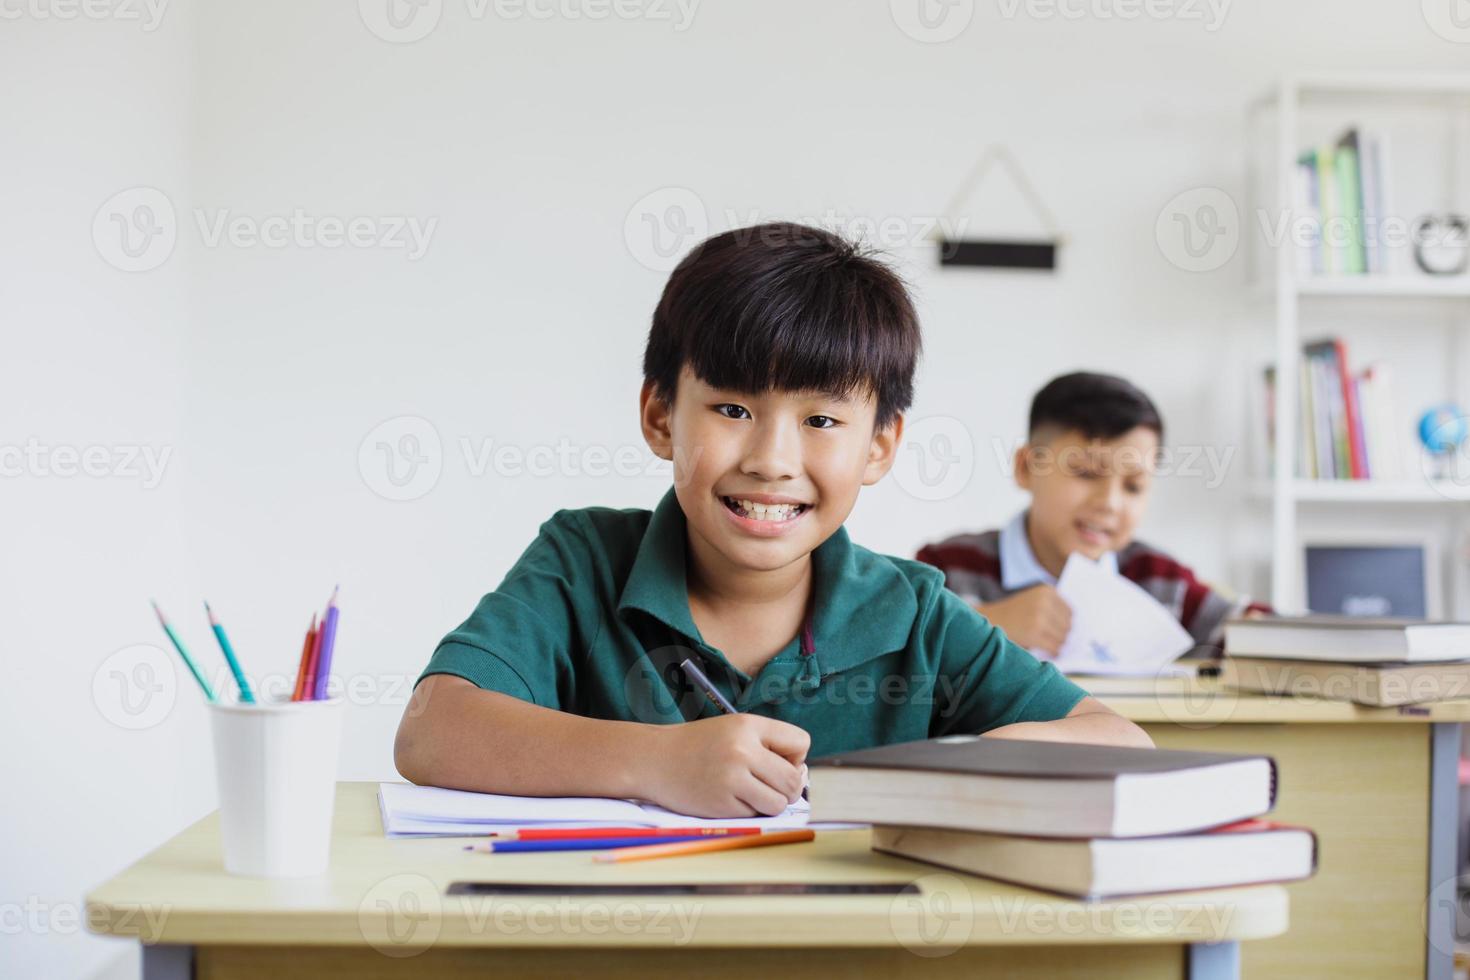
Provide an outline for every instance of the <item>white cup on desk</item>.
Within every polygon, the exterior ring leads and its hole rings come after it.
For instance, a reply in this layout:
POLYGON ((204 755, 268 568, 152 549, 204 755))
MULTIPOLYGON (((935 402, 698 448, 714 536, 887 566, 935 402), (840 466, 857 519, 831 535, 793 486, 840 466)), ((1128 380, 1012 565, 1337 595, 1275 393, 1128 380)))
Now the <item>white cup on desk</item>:
POLYGON ((259 877, 305 877, 325 872, 328 862, 343 711, 342 698, 317 701, 241 703, 213 702, 210 707, 219 796, 224 868, 231 874, 259 877))

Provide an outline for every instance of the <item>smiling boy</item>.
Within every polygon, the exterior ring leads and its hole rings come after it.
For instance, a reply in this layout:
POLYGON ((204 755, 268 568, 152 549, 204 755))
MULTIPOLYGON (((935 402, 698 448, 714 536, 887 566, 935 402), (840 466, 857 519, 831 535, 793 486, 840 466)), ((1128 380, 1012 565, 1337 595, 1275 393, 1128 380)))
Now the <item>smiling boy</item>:
POLYGON ((947 584, 1017 643, 1041 654, 1055 654, 1070 630, 1071 610, 1055 588, 1070 555, 1077 552, 1141 586, 1178 619, 1200 647, 1219 650, 1226 620, 1235 615, 1269 612, 1269 607, 1229 597, 1201 582, 1187 566, 1135 538, 1151 497, 1165 426, 1153 400, 1126 379, 1106 374, 1079 372, 1054 378, 1032 398, 1027 440, 1013 458, 1015 484, 1031 495, 1030 505, 1001 529, 960 535, 923 547, 916 557, 945 571, 947 584))
POLYGON ((732 817, 779 813, 801 793, 807 757, 952 733, 1148 746, 1148 736, 1014 644, 946 588, 941 573, 921 563, 878 555, 852 543, 843 527, 860 490, 888 473, 901 437, 920 345, 919 323, 902 283, 889 269, 834 234, 782 222, 725 233, 698 246, 671 275, 655 312, 645 352, 640 414, 644 437, 654 454, 673 463, 674 485, 653 511, 594 507, 555 513, 507 576, 435 650, 400 725, 394 753, 399 772, 414 782, 506 794, 640 797, 689 814, 732 817), (677 664, 691 657, 739 710, 725 716, 689 686, 677 664))

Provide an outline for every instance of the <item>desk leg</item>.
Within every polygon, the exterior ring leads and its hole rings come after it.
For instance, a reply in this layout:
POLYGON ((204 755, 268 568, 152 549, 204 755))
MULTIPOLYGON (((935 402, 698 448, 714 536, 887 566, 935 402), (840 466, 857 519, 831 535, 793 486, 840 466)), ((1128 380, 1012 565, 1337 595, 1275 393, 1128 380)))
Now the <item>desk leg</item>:
POLYGON ((165 945, 143 943, 142 948, 142 980, 193 980, 195 973, 195 950, 193 946, 185 945, 165 945))
POLYGON ((1237 941, 1212 943, 1195 943, 1186 947, 1186 980, 1240 980, 1240 950, 1237 941))
MULTIPOLYGON (((1461 738, 1460 723, 1431 723, 1430 798, 1428 880, 1425 895, 1431 894, 1441 883, 1455 880, 1458 872, 1457 860, 1459 804, 1458 768, 1461 738)), ((1426 980, 1452 980, 1455 915, 1454 903, 1428 901, 1426 911, 1426 980)))

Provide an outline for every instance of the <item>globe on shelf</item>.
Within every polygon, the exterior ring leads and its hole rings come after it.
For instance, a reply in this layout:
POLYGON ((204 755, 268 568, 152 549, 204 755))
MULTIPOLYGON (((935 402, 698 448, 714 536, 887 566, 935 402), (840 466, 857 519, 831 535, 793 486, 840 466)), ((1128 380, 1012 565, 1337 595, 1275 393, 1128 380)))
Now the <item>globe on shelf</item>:
POLYGON ((1450 468, 1453 459, 1470 436, 1470 425, 1460 407, 1452 402, 1430 408, 1422 415, 1418 425, 1418 437, 1431 459, 1432 465, 1431 479, 1441 480, 1451 478, 1450 468))

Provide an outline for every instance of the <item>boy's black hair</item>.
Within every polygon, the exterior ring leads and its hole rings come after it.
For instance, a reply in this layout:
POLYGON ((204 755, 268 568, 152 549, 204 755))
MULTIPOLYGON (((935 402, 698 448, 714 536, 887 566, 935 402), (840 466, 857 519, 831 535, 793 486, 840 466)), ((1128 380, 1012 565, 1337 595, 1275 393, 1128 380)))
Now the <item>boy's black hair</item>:
POLYGON ((697 377, 713 387, 745 392, 816 391, 842 395, 872 394, 876 402, 876 426, 881 429, 911 405, 914 373, 921 346, 919 322, 902 279, 863 248, 823 229, 792 223, 778 222, 724 232, 698 245, 671 274, 654 314, 643 359, 644 377, 661 400, 672 405, 681 369, 687 365, 697 377))
POLYGON ((1032 438, 1043 429, 1056 428, 1066 431, 1079 431, 1089 439, 1113 440, 1138 427, 1153 430, 1162 442, 1164 429, 1162 417, 1153 402, 1144 392, 1122 377, 1098 373, 1078 372, 1057 377, 1045 385, 1034 397, 1030 410, 1029 433, 1032 438))

